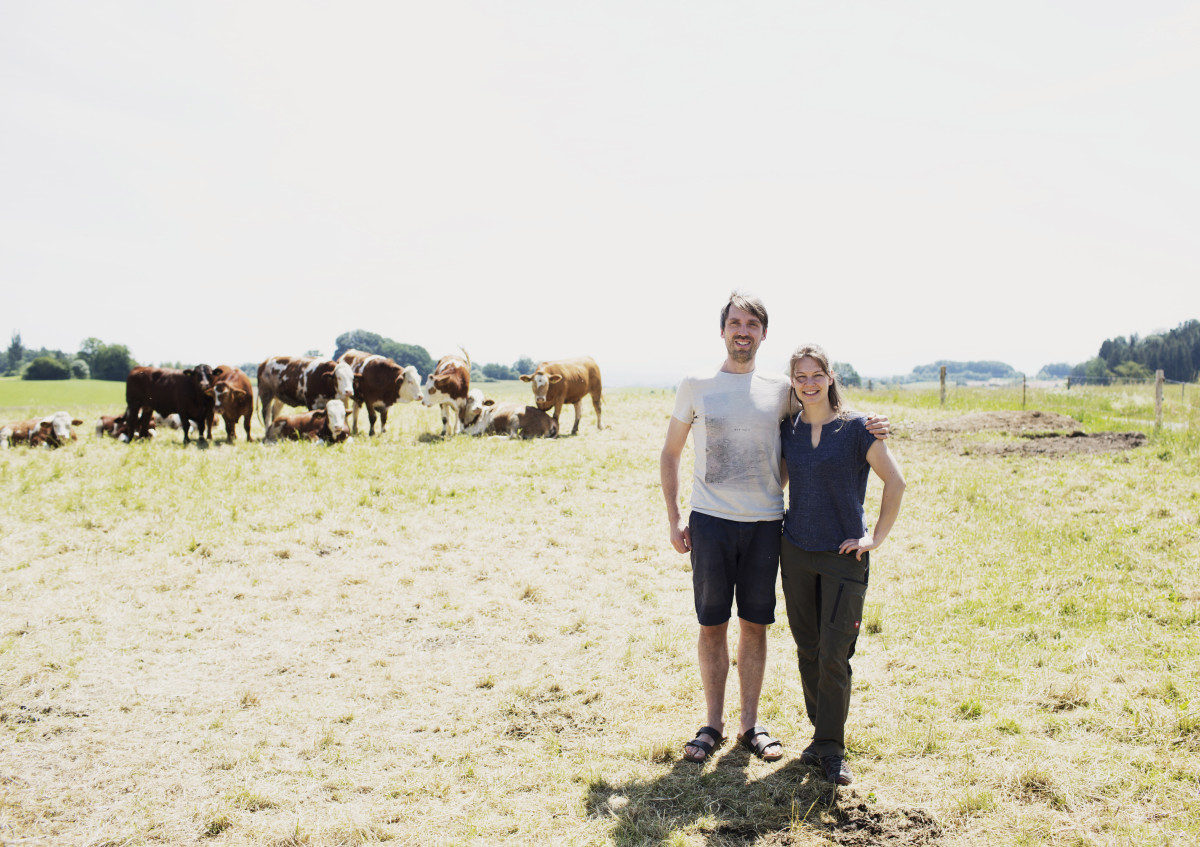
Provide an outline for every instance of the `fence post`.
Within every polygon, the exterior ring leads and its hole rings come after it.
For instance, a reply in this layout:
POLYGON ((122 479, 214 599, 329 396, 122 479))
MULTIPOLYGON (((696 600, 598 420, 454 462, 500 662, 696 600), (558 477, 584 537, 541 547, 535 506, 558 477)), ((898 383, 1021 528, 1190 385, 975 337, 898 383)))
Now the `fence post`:
POLYGON ((1155 382, 1155 425, 1156 429, 1161 429, 1162 425, 1162 413, 1164 378, 1164 371, 1160 369, 1156 371, 1155 382))
POLYGON ((869 392, 873 392, 873 379, 869 379, 868 382, 868 390, 869 392))
POLYGON ((946 377, 947 369, 944 365, 940 367, 940 404, 944 406, 946 395, 946 377))
POLYGON ((1068 375, 1066 381, 1066 389, 1069 391, 1071 387, 1071 377, 1072 376, 1068 375))
POLYGON ((1022 410, 1024 411, 1026 407, 1026 386, 1027 380, 1026 376, 1022 373, 1022 410))

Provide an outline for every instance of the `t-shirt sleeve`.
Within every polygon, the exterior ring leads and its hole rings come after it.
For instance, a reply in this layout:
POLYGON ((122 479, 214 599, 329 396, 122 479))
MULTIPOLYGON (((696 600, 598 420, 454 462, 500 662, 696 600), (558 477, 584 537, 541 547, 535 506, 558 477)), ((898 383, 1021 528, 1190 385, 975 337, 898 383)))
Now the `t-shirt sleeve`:
POLYGON ((672 416, 680 421, 690 425, 694 422, 695 414, 693 396, 693 379, 685 377, 678 386, 675 405, 672 416))
POLYGON ((866 429, 866 417, 860 417, 856 419, 856 425, 858 432, 857 456, 861 463, 867 463, 867 453, 874 442, 878 439, 866 429))

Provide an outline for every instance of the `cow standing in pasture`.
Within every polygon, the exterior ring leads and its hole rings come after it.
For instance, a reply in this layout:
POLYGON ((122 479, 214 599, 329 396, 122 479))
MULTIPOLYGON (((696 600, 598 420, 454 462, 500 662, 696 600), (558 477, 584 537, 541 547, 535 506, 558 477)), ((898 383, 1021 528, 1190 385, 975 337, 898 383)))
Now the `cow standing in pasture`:
POLYGON ((151 416, 156 412, 165 417, 175 413, 179 415, 185 445, 190 443, 189 431, 194 422, 198 430, 198 441, 203 446, 212 435, 212 423, 214 406, 212 369, 207 365, 202 364, 186 370, 168 368, 138 367, 133 369, 126 380, 126 418, 136 424, 136 434, 143 438, 149 438, 151 416))
POLYGON ((369 422, 369 435, 373 436, 377 411, 380 421, 380 435, 385 433, 389 407, 398 402, 407 403, 422 399, 420 376, 415 367, 411 366, 402 367, 392 359, 379 355, 351 349, 342 354, 337 361, 350 367, 353 374, 353 390, 351 412, 353 434, 358 435, 359 409, 366 406, 369 422))
POLYGON ((242 419, 247 442, 252 441, 251 426, 254 410, 254 395, 252 383, 246 373, 236 367, 220 364, 213 372, 214 415, 219 414, 224 422, 228 442, 233 443, 236 439, 236 427, 238 420, 242 419))
POLYGON ((469 435, 495 435, 516 438, 555 437, 557 433, 557 425, 547 413, 532 406, 515 403, 504 403, 498 404, 491 400, 486 400, 478 417, 464 432, 469 435))
POLYGON ((276 356, 267 359, 258 366, 258 393, 264 427, 269 427, 285 405, 313 410, 323 409, 330 400, 338 399, 344 404, 350 402, 353 394, 353 373, 349 365, 332 360, 311 356, 298 357, 276 356))
POLYGON ((427 376, 421 401, 427 406, 440 406, 443 425, 442 435, 443 439, 459 432, 470 389, 470 376, 471 364, 469 354, 463 349, 463 358, 452 354, 441 357, 432 373, 427 376))
POLYGON ((328 401, 323 408, 294 415, 285 415, 277 417, 267 429, 264 439, 265 443, 274 443, 281 440, 298 440, 303 439, 325 443, 338 443, 350 440, 350 433, 346 423, 346 412, 342 400, 333 399, 328 401))
POLYGON ((602 430, 601 415, 601 397, 602 387, 600 371, 595 361, 590 356, 574 359, 542 362, 533 374, 521 375, 520 380, 531 383, 536 407, 544 412, 553 409, 552 418, 558 427, 561 409, 564 404, 570 404, 574 406, 575 417, 571 435, 577 434, 580 421, 582 400, 590 394, 597 419, 597 428, 602 430))
POLYGON ((65 410, 37 419, 32 419, 8 424, 0 429, 0 448, 6 448, 12 445, 27 443, 31 447, 57 448, 69 441, 78 439, 72 427, 81 425, 84 421, 72 418, 65 410))

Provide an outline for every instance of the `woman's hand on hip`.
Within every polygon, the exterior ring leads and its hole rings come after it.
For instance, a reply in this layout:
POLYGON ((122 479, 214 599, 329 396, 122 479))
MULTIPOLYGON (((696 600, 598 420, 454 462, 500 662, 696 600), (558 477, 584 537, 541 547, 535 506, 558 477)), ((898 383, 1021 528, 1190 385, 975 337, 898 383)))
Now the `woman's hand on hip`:
POLYGON ((862 554, 878 548, 882 542, 876 542, 873 536, 869 534, 857 539, 847 539, 839 546, 839 553, 843 554, 856 553, 856 560, 861 561, 862 554))

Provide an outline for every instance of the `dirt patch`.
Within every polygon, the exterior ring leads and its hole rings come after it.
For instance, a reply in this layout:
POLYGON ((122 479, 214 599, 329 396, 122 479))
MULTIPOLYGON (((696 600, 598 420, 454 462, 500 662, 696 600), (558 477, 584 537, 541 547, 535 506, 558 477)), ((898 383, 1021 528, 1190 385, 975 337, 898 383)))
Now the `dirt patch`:
POLYGON ((1029 455, 1058 456, 1072 454, 1090 454, 1122 451, 1142 446, 1146 443, 1146 436, 1140 432, 1105 432, 1090 434, 1079 432, 1069 435, 1056 435, 1024 436, 1027 441, 999 444, 982 444, 969 449, 974 452, 1003 455, 1029 455))
MULTIPOLYGON (((891 807, 876 803, 869 804, 862 800, 854 800, 832 810, 833 820, 822 829, 829 840, 844 847, 875 847, 880 844, 889 847, 900 847, 904 845, 936 845, 943 833, 942 827, 930 812, 919 808, 891 807)), ((772 834, 757 842, 766 845, 786 845, 811 843, 811 833, 786 831, 772 834)))
POLYGON ((1004 455, 1036 455, 1052 457, 1079 454, 1091 454, 1121 451, 1143 446, 1147 438, 1142 432, 1115 432, 1085 433, 1079 421, 1067 415, 1036 411, 1000 411, 978 412, 947 420, 914 426, 910 431, 916 437, 929 436, 934 437, 970 433, 993 433, 1020 437, 1021 441, 987 442, 948 438, 945 445, 963 454, 1004 455))
POLYGON ((1069 433, 1082 430, 1080 422, 1070 416, 1033 410, 1035 411, 992 411, 971 413, 957 418, 916 426, 911 430, 915 433, 1000 431, 1015 434, 1038 432, 1048 433, 1052 432, 1069 433))

